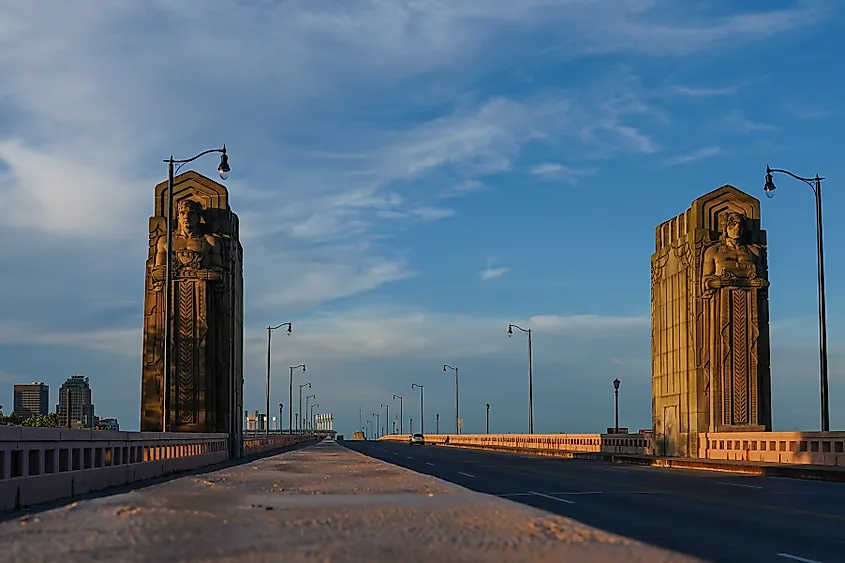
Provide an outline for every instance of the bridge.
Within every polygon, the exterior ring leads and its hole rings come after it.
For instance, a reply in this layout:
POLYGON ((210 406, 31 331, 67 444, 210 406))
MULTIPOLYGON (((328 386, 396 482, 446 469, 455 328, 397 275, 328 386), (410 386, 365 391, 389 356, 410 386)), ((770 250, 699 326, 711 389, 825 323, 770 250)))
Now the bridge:
MULTIPOLYGON (((156 187, 146 279, 140 433, 75 429, 69 416, 65 428, 0 427, 0 542, 11 561, 147 561, 158 558, 177 561, 393 561, 400 557, 408 561, 796 561, 826 563, 845 560, 845 432, 773 432, 765 254, 754 249, 766 238, 759 224, 759 201, 729 185, 699 197, 686 212, 657 226, 652 264, 653 429, 643 434, 609 433, 545 434, 530 434, 427 434, 424 446, 411 445, 406 435, 387 435, 371 441, 357 428, 345 442, 332 430, 244 430, 242 268, 237 216, 229 209, 227 188, 191 170, 156 187), (728 238, 734 254, 722 252, 728 238)), ((270 421, 270 336, 287 323, 268 329, 266 424, 270 421)), ((289 420, 293 403, 294 373, 305 364, 289 367, 289 420)), ((221 174, 228 169, 225 147, 222 151, 221 174)))

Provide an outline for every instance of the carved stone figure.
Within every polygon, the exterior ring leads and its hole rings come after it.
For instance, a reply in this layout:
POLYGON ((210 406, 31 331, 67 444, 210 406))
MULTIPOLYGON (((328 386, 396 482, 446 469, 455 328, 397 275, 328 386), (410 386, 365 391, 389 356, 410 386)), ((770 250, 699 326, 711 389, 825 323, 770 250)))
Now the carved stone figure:
POLYGON ((695 200, 686 212, 658 226, 656 232, 656 251, 651 260, 652 296, 652 341, 653 421, 657 454, 688 456, 697 455, 698 433, 712 431, 771 429, 771 392, 770 388, 767 271, 764 231, 759 228, 759 201, 731 186, 724 186, 695 200))
MULTIPOLYGON (((221 251, 221 246, 218 241, 219 237, 215 234, 202 234, 201 229, 202 207, 196 200, 184 199, 178 202, 177 211, 177 227, 173 235, 174 270, 182 270, 217 269, 222 268, 221 251)), ((156 246, 155 267, 166 266, 166 236, 160 236, 156 246)))
MULTIPOLYGON (((175 221, 173 227, 173 259, 171 373, 168 420, 170 431, 225 432, 230 434, 232 451, 239 452, 240 446, 242 401, 243 307, 242 250, 238 237, 238 218, 228 207, 228 194, 225 187, 191 170, 174 178, 175 221)), ((164 283, 167 254, 166 229, 166 182, 156 186, 156 213, 150 220, 150 249, 147 266, 145 307, 141 431, 162 431, 164 323, 164 283)))
POLYGON ((731 287, 768 287, 768 281, 760 278, 760 266, 765 257, 762 246, 755 244, 749 244, 744 240, 746 232, 745 228, 746 218, 742 213, 731 212, 726 215, 722 235, 717 243, 707 248, 704 255, 702 279, 705 291, 731 287))

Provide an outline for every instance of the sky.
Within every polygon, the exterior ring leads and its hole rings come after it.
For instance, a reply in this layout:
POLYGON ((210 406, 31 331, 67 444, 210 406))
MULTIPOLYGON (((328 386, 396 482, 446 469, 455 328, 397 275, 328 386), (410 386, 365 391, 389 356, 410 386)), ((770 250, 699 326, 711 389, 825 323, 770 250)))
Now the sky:
MULTIPOLYGON (((271 0, 26 1, 0 0, 0 404, 11 411, 13 383, 45 381, 55 404, 60 383, 73 374, 89 376, 97 415, 118 417, 124 430, 139 428, 144 271, 154 186, 167 178, 166 157, 185 158, 226 142, 232 173, 226 184, 240 223, 245 265, 245 407, 264 410, 266 326, 291 321, 294 333, 273 338, 271 403, 287 402, 288 365, 307 364, 295 383, 311 382, 319 412, 332 412, 339 432, 351 434, 362 420, 394 418, 403 395, 403 418, 419 423, 419 395, 412 383, 424 385, 426 432, 455 427, 455 380, 442 364, 459 367, 463 432, 484 432, 486 402, 493 433, 528 431, 527 343, 522 332, 507 338, 508 322, 533 329, 535 432, 596 432, 613 425, 613 378, 620 378, 620 426, 651 428, 650 266, 655 226, 685 210, 694 198, 728 183, 761 199, 763 227, 768 230, 774 428, 819 429, 818 314, 813 195, 807 185, 780 175, 775 199, 762 197, 766 165, 824 177, 831 427, 845 430, 845 314, 843 240, 842 138, 845 79, 841 71, 845 9, 838 0, 271 0)), ((191 168, 214 179, 218 160, 208 155, 191 168)))

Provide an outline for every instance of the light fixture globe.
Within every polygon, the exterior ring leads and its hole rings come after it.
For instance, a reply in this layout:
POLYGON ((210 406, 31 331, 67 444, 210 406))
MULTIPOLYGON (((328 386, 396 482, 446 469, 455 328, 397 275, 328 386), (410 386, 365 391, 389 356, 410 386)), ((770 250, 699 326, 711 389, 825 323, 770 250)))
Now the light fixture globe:
POLYGON ((775 193, 776 187, 773 181, 771 170, 767 167, 766 179, 764 187, 764 191, 766 195, 766 197, 770 199, 774 197, 775 193))
POLYGON ((221 160, 218 169, 219 175, 222 180, 227 180, 231 171, 230 167, 228 163, 228 155, 227 157, 225 146, 224 147, 221 156, 221 160))

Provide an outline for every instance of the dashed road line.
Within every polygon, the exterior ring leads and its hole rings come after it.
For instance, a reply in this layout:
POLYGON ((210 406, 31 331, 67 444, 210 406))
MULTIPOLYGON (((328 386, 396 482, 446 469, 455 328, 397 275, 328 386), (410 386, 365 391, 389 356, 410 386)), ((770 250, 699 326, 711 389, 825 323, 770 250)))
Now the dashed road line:
POLYGON ((575 502, 567 499, 558 498, 554 496, 532 491, 530 491, 531 494, 537 496, 570 504, 575 504, 575 502))
POLYGON ((805 558, 798 556, 786 553, 776 553, 777 556, 804 563, 822 563, 816 560, 805 558))
POLYGON ((763 489, 763 487, 759 486, 740 484, 736 483, 724 482, 715 482, 718 484, 747 488, 756 489, 763 489))
POLYGON ((435 464, 428 462, 425 463, 430 466, 434 466, 435 464))
POLYGON ((475 476, 474 475, 463 472, 457 472, 460 474, 471 478, 475 478, 475 476))

